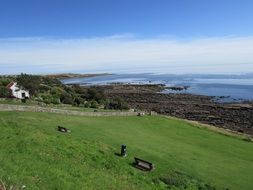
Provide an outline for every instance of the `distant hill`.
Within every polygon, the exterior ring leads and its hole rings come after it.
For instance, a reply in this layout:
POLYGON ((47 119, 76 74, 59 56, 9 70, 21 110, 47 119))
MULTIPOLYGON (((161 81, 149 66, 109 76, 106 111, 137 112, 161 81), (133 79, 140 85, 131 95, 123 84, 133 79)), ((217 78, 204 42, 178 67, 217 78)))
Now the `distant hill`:
POLYGON ((60 74, 54 74, 46 75, 47 77, 57 79, 62 79, 75 78, 79 78, 94 77, 99 76, 110 75, 109 73, 105 73, 91 74, 81 74, 67 73, 64 73, 60 74))

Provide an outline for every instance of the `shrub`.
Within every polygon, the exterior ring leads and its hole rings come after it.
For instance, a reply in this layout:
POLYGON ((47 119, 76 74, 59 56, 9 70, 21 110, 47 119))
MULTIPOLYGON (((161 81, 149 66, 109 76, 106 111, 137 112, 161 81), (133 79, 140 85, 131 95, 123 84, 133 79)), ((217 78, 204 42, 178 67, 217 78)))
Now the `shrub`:
POLYGON ((17 77, 17 82, 18 86, 24 88, 24 89, 29 91, 30 95, 33 96, 39 89, 41 82, 41 78, 40 76, 32 75, 25 74, 21 73, 22 74, 17 77))
POLYGON ((97 102, 105 99, 105 98, 104 94, 102 90, 99 90, 95 88, 89 88, 87 91, 86 98, 89 100, 96 100, 97 102))
POLYGON ((6 98, 11 96, 11 94, 10 90, 5 87, 1 86, 0 87, 0 98, 6 98))
POLYGON ((73 104, 73 100, 72 97, 69 93, 65 92, 64 91, 61 95, 60 100, 62 103, 67 104, 73 104))
POLYGON ((50 103, 54 104, 58 104, 60 103, 60 99, 57 97, 55 97, 50 94, 40 94, 40 96, 35 99, 35 100, 46 103, 47 104, 52 104, 50 103))
POLYGON ((59 95, 60 96, 64 91, 62 88, 58 87, 53 87, 50 91, 51 94, 55 95, 59 95))
POLYGON ((43 92, 41 93, 46 92, 47 92, 51 90, 51 87, 47 85, 41 84, 39 86, 39 92, 43 92))
POLYGON ((78 106, 81 106, 79 105, 84 103, 84 100, 80 97, 75 97, 74 100, 74 104, 78 106))
POLYGON ((51 97, 48 95, 43 95, 42 98, 43 98, 43 102, 47 104, 50 104, 51 102, 51 97))
POLYGON ((0 86, 6 87, 12 80, 8 78, 0 78, 0 86))
POLYGON ((195 179, 188 175, 182 172, 178 171, 171 171, 165 176, 160 178, 161 181, 165 183, 168 187, 170 189, 190 189, 209 190, 214 190, 217 189, 213 186, 207 183, 205 183, 199 180, 195 179))
POLYGON ((110 109, 121 110, 125 110, 129 109, 129 108, 128 104, 121 99, 120 98, 116 98, 118 99, 106 101, 108 102, 105 104, 105 109, 110 109))
POLYGON ((60 81, 58 79, 52 78, 45 76, 43 77, 41 77, 42 83, 49 86, 61 86, 62 85, 60 81))
POLYGON ((99 106, 100 105, 96 102, 98 101, 92 100, 90 103, 90 107, 93 108, 98 108, 99 106))
POLYGON ((80 94, 85 94, 86 92, 86 90, 79 85, 78 84, 74 84, 73 86, 72 84, 72 87, 75 92, 75 93, 80 94))
POLYGON ((91 106, 90 102, 85 102, 84 105, 85 108, 89 108, 91 106))
POLYGON ((251 142, 252 141, 251 137, 247 136, 242 139, 247 142, 251 142))
POLYGON ((60 99, 58 98, 52 97, 51 99, 51 103, 54 104, 60 104, 60 99))

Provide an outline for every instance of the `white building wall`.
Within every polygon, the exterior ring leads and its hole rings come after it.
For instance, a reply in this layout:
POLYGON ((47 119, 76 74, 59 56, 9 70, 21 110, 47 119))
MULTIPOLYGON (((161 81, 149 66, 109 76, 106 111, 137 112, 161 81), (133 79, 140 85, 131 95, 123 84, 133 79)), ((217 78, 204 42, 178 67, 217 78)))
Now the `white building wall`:
POLYGON ((17 98, 20 99, 24 98, 22 96, 23 92, 24 93, 26 98, 27 96, 29 98, 30 97, 29 92, 18 88, 17 83, 14 83, 10 88, 12 92, 12 95, 17 98))

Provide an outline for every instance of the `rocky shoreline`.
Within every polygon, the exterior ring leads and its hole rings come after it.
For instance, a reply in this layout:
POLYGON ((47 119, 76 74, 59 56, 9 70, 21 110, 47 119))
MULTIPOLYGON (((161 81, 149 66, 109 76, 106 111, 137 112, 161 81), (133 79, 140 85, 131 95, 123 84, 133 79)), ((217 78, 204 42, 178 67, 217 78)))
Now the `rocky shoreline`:
POLYGON ((212 97, 204 96, 200 95, 184 94, 166 94, 160 93, 165 87, 162 85, 130 85, 115 85, 97 86, 97 88, 104 90, 106 97, 110 99, 120 98, 124 100, 133 108, 149 111, 156 111, 157 113, 200 122, 205 124, 209 124, 218 127, 232 130, 237 132, 246 134, 253 135, 253 102, 243 103, 219 103, 214 101, 212 97))

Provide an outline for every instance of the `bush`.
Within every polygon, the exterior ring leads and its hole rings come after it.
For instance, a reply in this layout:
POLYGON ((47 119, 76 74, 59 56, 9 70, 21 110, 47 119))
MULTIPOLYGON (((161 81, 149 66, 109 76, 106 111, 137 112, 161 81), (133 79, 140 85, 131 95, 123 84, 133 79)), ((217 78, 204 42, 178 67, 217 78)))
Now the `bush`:
POLYGON ((51 99, 51 103, 54 104, 60 104, 60 99, 58 98, 52 97, 51 99))
POLYGON ((247 136, 242 139, 247 142, 251 142, 252 141, 251 137, 247 136))
POLYGON ((72 87, 75 93, 76 93, 81 95, 86 93, 86 90, 79 85, 78 84, 74 84, 73 86, 72 84, 72 87))
POLYGON ((62 88, 58 87, 53 87, 50 91, 50 93, 54 95, 58 95, 60 98, 60 96, 64 91, 62 88))
POLYGON ((109 100, 105 105, 105 109, 109 109, 122 110, 128 110, 129 108, 128 104, 121 99, 119 98, 118 98, 114 100, 109 100))
POLYGON ((5 87, 0 86, 0 98, 7 98, 11 96, 11 91, 5 87))
POLYGON ((89 108, 91 106, 90 102, 85 102, 84 105, 85 108, 89 108))
POLYGON ((6 87, 12 80, 8 78, 0 78, 0 86, 6 87))
POLYGON ((47 94, 43 94, 42 97, 42 101, 47 104, 50 104, 51 102, 51 96, 47 94))
POLYGON ((80 97, 75 97, 74 100, 74 104, 78 106, 80 106, 80 104, 84 104, 84 100, 80 97))
POLYGON ((41 93, 47 92, 51 90, 51 87, 47 85, 42 84, 40 85, 39 86, 39 92, 43 92, 41 93))
POLYGON ((73 100, 71 95, 66 92, 65 92, 61 94, 60 101, 65 104, 71 104, 72 105, 73 104, 73 100))
POLYGON ((63 86, 60 81, 56 79, 52 79, 48 77, 34 75, 30 75, 21 73, 21 75, 18 75, 16 79, 19 86, 26 90, 30 90, 29 91, 32 96, 37 94, 38 92, 43 93, 47 93, 52 91, 52 94, 56 94, 61 95, 59 94, 63 92, 62 86, 63 86))
POLYGON ((105 99, 105 98, 104 94, 102 90, 99 90, 95 88, 89 88, 87 91, 86 98, 89 100, 96 100, 98 102, 105 99))
POLYGON ((93 108, 98 108, 99 106, 100 105, 96 102, 98 101, 92 100, 90 104, 90 107, 93 108))
POLYGON ((43 77, 41 77, 42 83, 44 84, 52 87, 53 86, 61 86, 62 85, 60 81, 57 79, 52 78, 45 76, 43 77))
POLYGON ((165 176, 160 178, 161 181, 165 183, 168 187, 170 189, 190 189, 209 190, 214 190, 217 189, 213 186, 207 183, 205 183, 199 180, 195 179, 188 175, 182 172, 178 171, 171 171, 165 176))
POLYGON ((41 94, 40 97, 36 98, 37 101, 41 101, 47 104, 59 104, 60 103, 60 99, 57 97, 55 97, 50 94, 41 94))
POLYGON ((31 75, 20 73, 22 74, 17 77, 17 82, 18 86, 24 88, 22 89, 28 90, 31 96, 35 95, 35 94, 39 89, 41 82, 41 77, 36 75, 31 75))

